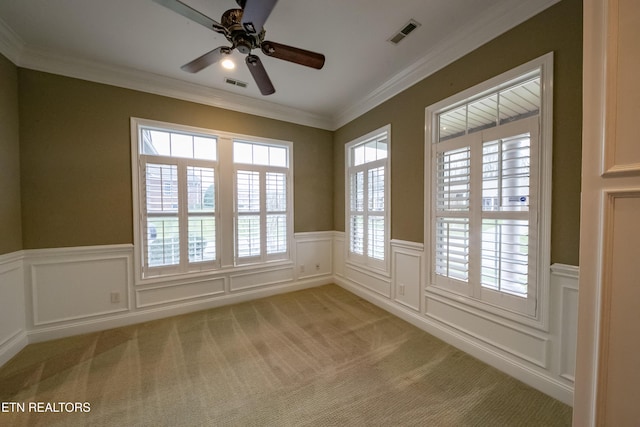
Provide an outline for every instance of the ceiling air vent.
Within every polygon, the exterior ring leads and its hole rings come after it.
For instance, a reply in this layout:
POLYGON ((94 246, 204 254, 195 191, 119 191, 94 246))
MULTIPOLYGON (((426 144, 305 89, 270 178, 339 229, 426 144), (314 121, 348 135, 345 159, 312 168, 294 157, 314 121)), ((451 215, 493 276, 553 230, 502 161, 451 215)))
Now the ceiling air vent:
POLYGON ((226 83, 237 86, 242 88, 246 88, 248 84, 245 82, 244 82, 234 79, 228 77, 224 77, 226 78, 224 79, 226 83))
POLYGON ((421 25, 421 24, 416 21, 412 19, 407 23, 398 32, 388 39, 388 41, 394 44, 398 44, 401 41, 421 25))

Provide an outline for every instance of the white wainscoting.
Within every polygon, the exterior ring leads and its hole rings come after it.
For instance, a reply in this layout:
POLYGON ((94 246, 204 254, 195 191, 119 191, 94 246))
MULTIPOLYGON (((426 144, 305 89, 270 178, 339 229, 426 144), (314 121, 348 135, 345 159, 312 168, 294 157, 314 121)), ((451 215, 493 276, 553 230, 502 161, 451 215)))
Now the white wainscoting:
POLYGON ((325 277, 333 275, 333 251, 334 247, 333 238, 333 232, 307 232, 305 233, 298 233, 295 235, 296 245, 296 270, 298 279, 318 277, 325 277))
POLYGON ((551 309, 552 316, 555 321, 553 332, 559 344, 554 349, 554 359, 557 363, 555 370, 560 377, 573 384, 575 371, 577 335, 579 269, 574 266, 555 264, 551 266, 552 278, 552 300, 551 309))
POLYGON ((393 296, 395 301, 417 312, 421 311, 421 296, 423 285, 423 256, 424 248, 423 244, 416 243, 397 240, 392 240, 391 244, 393 291, 393 296))
POLYGON ((134 245, 117 245, 29 250, 0 257, 0 366, 30 342, 36 342, 127 325, 219 306, 241 302, 285 292, 333 283, 333 232, 296 233, 294 241, 294 262, 277 263, 225 269, 207 274, 196 274, 191 277, 151 281, 135 285, 133 262, 134 245), (305 274, 295 274, 303 269, 305 274))
MULTIPOLYGON (((548 305, 550 324, 548 331, 522 324, 470 306, 455 298, 427 292, 424 285, 424 249, 423 244, 393 240, 391 244, 392 274, 390 281, 390 294, 382 285, 380 278, 374 273, 358 268, 358 274, 354 275, 349 265, 340 265, 339 258, 333 258, 336 283, 426 331, 518 379, 570 405, 573 400, 573 373, 575 366, 575 352, 577 324, 578 267, 557 264, 551 266, 551 279, 548 305)), ((336 247, 344 247, 344 235, 336 232, 336 247)))
POLYGON ((132 248, 128 245, 106 246, 29 251, 26 261, 27 275, 30 285, 28 291, 33 309, 30 326, 42 326, 81 319, 104 316, 130 311, 131 307, 129 295, 129 291, 132 281, 132 248))
POLYGON ((230 280, 230 289, 232 292, 264 287, 266 286, 292 283, 294 278, 294 266, 283 266, 285 267, 271 268, 264 268, 254 271, 231 274, 229 278, 230 280))
POLYGON ((22 349, 27 343, 26 321, 24 287, 24 273, 22 259, 22 252, 0 256, 0 366, 5 363, 22 349))
POLYGON ((549 329, 545 331, 502 318, 443 295, 428 293, 425 289, 425 267, 423 244, 396 240, 391 242, 391 277, 345 262, 344 232, 296 233, 294 243, 294 262, 223 270, 215 273, 136 285, 133 276, 133 245, 125 245, 31 250, 0 256, 0 364, 4 363, 28 343, 127 325, 330 283, 336 283, 394 314, 472 355, 568 404, 572 403, 576 344, 578 267, 557 264, 552 266, 549 298, 549 329))

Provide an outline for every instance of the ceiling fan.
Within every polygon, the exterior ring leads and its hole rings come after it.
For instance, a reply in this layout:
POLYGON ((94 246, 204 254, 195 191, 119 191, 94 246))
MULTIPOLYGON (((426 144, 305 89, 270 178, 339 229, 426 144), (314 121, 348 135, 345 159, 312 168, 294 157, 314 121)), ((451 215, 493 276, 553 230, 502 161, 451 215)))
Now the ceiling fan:
POLYGON ((178 0, 152 0, 166 7, 175 12, 224 36, 230 42, 232 46, 221 46, 206 53, 181 67, 182 70, 192 73, 196 73, 209 66, 222 60, 235 49, 242 53, 247 55, 245 62, 262 95, 269 95, 275 93, 275 89, 259 57, 250 52, 254 49, 260 48, 265 55, 317 69, 321 69, 325 61, 324 55, 314 52, 270 41, 264 40, 265 34, 264 24, 278 0, 236 0, 241 9, 231 9, 224 12, 219 23, 178 0))

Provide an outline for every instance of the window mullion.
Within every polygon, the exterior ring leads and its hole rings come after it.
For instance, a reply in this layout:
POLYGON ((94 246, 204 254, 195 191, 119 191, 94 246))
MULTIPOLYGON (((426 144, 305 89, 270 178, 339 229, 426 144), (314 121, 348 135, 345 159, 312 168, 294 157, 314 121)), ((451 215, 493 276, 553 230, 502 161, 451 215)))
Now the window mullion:
POLYGON ((475 298, 480 298, 481 294, 481 285, 482 263, 481 255, 482 245, 482 204, 483 150, 482 131, 475 135, 471 143, 470 188, 469 227, 469 282, 470 286, 469 293, 475 298))
POLYGON ((266 183, 266 170, 259 170, 259 182, 260 204, 260 259, 264 262, 267 258, 267 206, 266 183))
POLYGON ((366 166, 363 170, 363 208, 362 206, 363 214, 363 237, 362 235, 363 243, 363 254, 365 257, 367 265, 369 262, 369 251, 368 253, 369 245, 368 231, 369 227, 368 225, 369 217, 369 207, 368 203, 369 199, 368 194, 368 185, 369 181, 368 176, 369 170, 366 166))
POLYGON ((186 162, 182 160, 178 160, 177 164, 178 168, 177 172, 178 182, 178 221, 179 225, 180 259, 180 269, 187 272, 189 263, 189 244, 188 221, 188 189, 187 166, 186 162))

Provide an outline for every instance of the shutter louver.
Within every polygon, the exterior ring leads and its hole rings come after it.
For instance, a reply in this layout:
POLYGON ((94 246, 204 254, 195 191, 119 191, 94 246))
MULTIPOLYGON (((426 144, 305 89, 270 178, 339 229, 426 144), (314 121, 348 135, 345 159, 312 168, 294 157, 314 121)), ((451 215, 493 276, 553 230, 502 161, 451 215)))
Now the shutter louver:
POLYGON ((274 173, 268 172, 266 175, 266 201, 267 205, 266 236, 267 254, 282 253, 287 251, 286 197, 286 175, 283 173, 274 173))
POLYGON ((439 211, 469 211, 470 171, 470 160, 471 152, 469 147, 463 148, 449 151, 438 154, 437 163, 437 175, 436 208, 439 211))
POLYGON ((523 297, 527 296, 528 269, 529 231, 528 221, 523 220, 484 219, 482 223, 482 249, 481 253, 482 263, 481 283, 483 287, 523 297))
POLYGON ((435 268, 436 274, 468 283, 469 273, 469 218, 438 218, 436 222, 435 237, 435 268))
POLYGON ((237 205, 237 254, 239 258, 246 257, 259 256, 261 247, 260 208, 260 180, 259 173, 254 171, 237 171, 236 177, 237 205))

